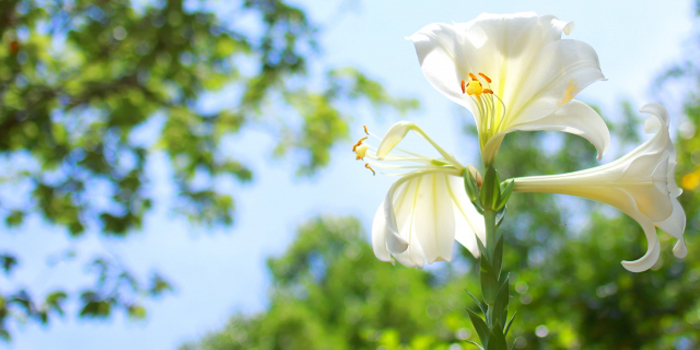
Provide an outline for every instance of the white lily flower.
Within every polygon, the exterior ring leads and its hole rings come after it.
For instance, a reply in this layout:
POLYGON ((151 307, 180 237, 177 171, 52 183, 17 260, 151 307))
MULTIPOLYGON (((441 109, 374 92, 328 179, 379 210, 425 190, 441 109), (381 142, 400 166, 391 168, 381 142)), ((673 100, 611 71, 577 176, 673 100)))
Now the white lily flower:
POLYGON ((476 19, 466 23, 428 25, 406 39, 414 43, 424 75, 436 89, 453 101, 469 109, 475 118, 478 129, 482 158, 486 165, 493 163, 501 143, 507 133, 517 130, 552 130, 568 132, 584 137, 596 147, 600 161, 608 146, 610 138, 606 123, 593 109, 581 102, 573 99, 580 91, 593 82, 605 79, 600 69, 597 54, 588 44, 574 40, 561 40, 561 33, 569 35, 574 23, 561 21, 550 15, 538 16, 533 13, 520 13, 511 15, 482 14, 476 19))
POLYGON ((372 227, 372 241, 375 254, 380 260, 393 262, 392 255, 405 266, 422 268, 426 259, 430 263, 439 260, 451 261, 455 239, 467 248, 475 257, 479 256, 477 236, 485 243, 485 229, 483 219, 473 206, 466 194, 464 182, 462 175, 465 167, 452 156, 446 152, 413 123, 407 122, 397 122, 380 141, 379 146, 375 148, 364 142, 370 137, 378 138, 365 130, 368 136, 361 138, 353 147, 357 159, 367 160, 365 167, 375 172, 374 168, 403 172, 398 174, 400 178, 391 186, 384 200, 377 210, 372 227), (412 130, 429 142, 443 157, 438 159, 423 156, 397 148, 397 144, 412 130))
POLYGON ((683 236, 686 224, 686 215, 677 198, 682 193, 675 181, 676 153, 668 131, 668 115, 665 108, 657 104, 647 104, 641 108, 639 112, 651 114, 644 124, 644 128, 647 133, 654 133, 653 137, 626 155, 608 164, 576 172, 558 175, 516 178, 514 191, 525 192, 541 192, 567 194, 601 202, 614 206, 637 221, 642 227, 648 242, 647 252, 643 257, 635 261, 622 261, 623 266, 630 271, 637 272, 645 271, 653 266, 659 257, 660 249, 655 225, 678 239, 673 252, 679 258, 685 257, 687 250, 683 236))

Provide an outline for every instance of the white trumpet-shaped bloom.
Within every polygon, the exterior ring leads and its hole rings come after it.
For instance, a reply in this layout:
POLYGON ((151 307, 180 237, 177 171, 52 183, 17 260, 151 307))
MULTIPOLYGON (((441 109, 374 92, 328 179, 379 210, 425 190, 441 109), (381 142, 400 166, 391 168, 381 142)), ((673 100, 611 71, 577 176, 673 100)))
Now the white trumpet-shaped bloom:
POLYGON ((572 98, 592 82, 605 79, 600 69, 596 52, 587 44, 580 41, 561 39, 562 33, 569 35, 574 23, 561 21, 550 15, 538 16, 532 12, 509 15, 483 14, 468 23, 442 24, 430 24, 406 39, 414 43, 424 75, 436 89, 453 101, 469 109, 474 116, 477 124, 482 155, 485 164, 491 164, 495 158, 503 138, 507 133, 517 130, 552 130, 568 132, 584 137, 597 148, 599 160, 607 149, 610 137, 606 124, 594 109, 572 98))
POLYGON ((454 242, 456 240, 464 246, 475 256, 479 256, 477 236, 484 241, 485 229, 483 219, 473 206, 467 196, 462 175, 465 167, 446 152, 413 123, 407 122, 399 122, 394 125, 380 141, 376 149, 364 141, 374 136, 365 130, 368 136, 359 140, 353 147, 357 159, 367 160, 365 167, 373 171, 377 170, 398 171, 399 178, 390 188, 384 200, 377 210, 372 227, 372 242, 375 255, 382 261, 393 261, 393 257, 407 267, 423 267, 426 260, 430 263, 439 260, 451 261, 454 242), (429 142, 441 155, 440 159, 431 158, 403 150, 395 146, 410 132, 415 132, 429 142))
POLYGON ((521 192, 541 192, 567 194, 597 201, 614 206, 637 221, 642 227, 648 242, 647 253, 641 258, 634 261, 622 261, 623 266, 630 271, 637 272, 645 271, 653 266, 659 257, 660 249, 655 225, 678 239, 674 249, 674 254, 681 259, 688 253, 683 236, 686 223, 686 215, 677 198, 682 193, 675 181, 676 153, 668 132, 668 115, 665 108, 657 104, 649 104, 641 107, 640 112, 651 114, 644 124, 645 132, 655 134, 649 140, 618 160, 604 165, 581 171, 559 175, 516 178, 514 190, 521 192))

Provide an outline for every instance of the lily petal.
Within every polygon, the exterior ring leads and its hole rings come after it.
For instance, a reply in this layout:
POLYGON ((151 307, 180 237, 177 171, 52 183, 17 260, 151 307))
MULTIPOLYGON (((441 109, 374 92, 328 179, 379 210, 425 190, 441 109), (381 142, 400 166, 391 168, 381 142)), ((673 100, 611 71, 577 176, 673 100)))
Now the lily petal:
POLYGON ((454 206, 455 226, 455 239, 467 249, 477 259, 480 255, 477 242, 478 238, 484 245, 486 244, 485 231, 485 225, 483 215, 479 214, 467 196, 463 178, 453 176, 449 176, 447 180, 448 191, 454 206))
POLYGON ((394 147, 406 136, 409 131, 416 127, 414 123, 403 121, 401 121, 396 123, 389 129, 385 135, 381 140, 380 144, 377 149, 376 156, 381 159, 385 157, 389 154, 394 147))
POLYGON ((637 222, 641 224, 647 239, 647 251, 643 257, 634 261, 621 261, 623 267, 629 271, 638 273, 650 269, 657 261, 660 255, 660 245, 657 233, 653 223, 648 219, 638 215, 631 215, 637 222))
POLYGON ((485 230, 483 218, 476 210, 466 195, 463 178, 439 170, 411 174, 400 179, 396 182, 375 214, 372 230, 372 244, 375 255, 382 261, 393 261, 392 256, 404 266, 422 268, 426 260, 430 263, 440 260, 451 261, 455 239, 475 256, 480 256, 476 239, 485 240, 485 230))
POLYGON ((415 230, 421 246, 429 263, 439 260, 451 261, 453 248, 455 237, 455 223, 454 212, 451 199, 449 195, 446 180, 447 175, 439 174, 432 174, 424 176, 418 190, 415 211, 415 230))
POLYGON ((529 123, 525 123, 512 127, 513 130, 531 131, 538 130, 548 130, 561 131, 581 136, 593 144, 597 150, 598 160, 602 159, 610 143, 610 134, 605 122, 599 114, 592 108, 584 103, 577 100, 573 100, 558 109, 548 116, 529 123))
POLYGON ((373 220, 372 231, 372 245, 375 256, 382 261, 393 262, 391 255, 387 248, 386 240, 387 232, 387 227, 384 212, 384 202, 382 202, 378 208, 373 220))
POLYGON ((396 181, 390 188, 384 200, 384 215, 386 223, 386 234, 385 234, 388 251, 393 254, 403 253, 408 248, 409 242, 405 239, 401 237, 398 230, 396 217, 394 209, 394 195, 397 189, 405 182, 411 179, 412 177, 407 176, 396 181))
POLYGON ((388 155, 408 133, 409 131, 413 131, 417 133, 427 141, 444 157, 446 161, 458 168, 462 168, 462 166, 453 156, 448 153, 428 136, 423 130, 413 123, 405 121, 400 121, 393 125, 381 140, 376 153, 377 158, 382 159, 388 155))
POLYGON ((608 164, 567 174, 519 178, 515 179, 514 191, 527 192, 543 192, 567 194, 602 202, 616 207, 637 221, 644 230, 648 243, 647 253, 640 259, 632 262, 624 261, 623 266, 633 272, 642 271, 652 267, 658 258, 659 243, 654 226, 657 225, 679 240, 673 252, 678 257, 683 257, 688 253, 683 237, 686 221, 686 216, 677 198, 681 194, 675 181, 676 154, 668 132, 668 116, 666 111, 661 105, 652 104, 643 106, 640 111, 652 114, 645 123, 645 131, 655 133, 651 138, 626 155, 608 164))

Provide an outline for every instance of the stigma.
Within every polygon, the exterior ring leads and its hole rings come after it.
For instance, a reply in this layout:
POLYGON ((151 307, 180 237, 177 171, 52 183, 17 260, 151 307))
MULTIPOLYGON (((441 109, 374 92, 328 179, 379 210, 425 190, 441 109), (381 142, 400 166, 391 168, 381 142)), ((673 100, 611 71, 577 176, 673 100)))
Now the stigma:
MULTIPOLYGON (((493 94, 493 91, 489 88, 484 88, 481 82, 474 73, 469 73, 470 80, 468 83, 463 80, 461 82, 461 89, 463 94, 467 93, 465 94, 476 96, 477 99, 480 99, 482 94, 493 94)), ((481 78, 485 80, 487 84, 490 84, 492 81, 488 76, 481 72, 477 74, 482 77, 481 78)))

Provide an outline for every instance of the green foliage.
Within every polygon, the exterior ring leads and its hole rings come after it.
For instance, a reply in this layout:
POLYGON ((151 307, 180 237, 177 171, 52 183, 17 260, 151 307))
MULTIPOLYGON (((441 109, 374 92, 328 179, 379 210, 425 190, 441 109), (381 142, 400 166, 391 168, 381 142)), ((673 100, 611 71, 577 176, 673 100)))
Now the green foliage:
POLYGON ((434 292, 442 284, 436 276, 418 270, 408 269, 378 261, 366 241, 366 235, 360 228, 360 223, 353 219, 322 218, 301 226, 297 239, 284 255, 269 260, 268 265, 273 281, 269 311, 257 316, 234 316, 222 332, 212 333, 199 343, 183 345, 182 349, 375 349, 383 345, 386 349, 447 349, 448 345, 436 346, 442 342, 456 341, 453 328, 466 315, 462 296, 464 284, 456 291, 434 292))
MULTIPOLYGON (((329 161, 329 149, 347 136, 351 101, 404 112, 417 106, 415 100, 391 97, 379 84, 355 69, 327 67, 325 76, 310 76, 307 67, 319 61, 318 28, 307 17, 304 10, 281 0, 249 0, 233 3, 168 0, 137 5, 127 0, 0 0, 0 153, 6 166, 1 181, 12 201, 1 198, 0 214, 7 226, 21 228, 26 216, 37 216, 74 237, 93 231, 111 237, 124 237, 141 228, 145 215, 152 211, 154 200, 146 165, 157 155, 166 155, 176 192, 163 202, 172 204, 172 210, 199 224, 228 226, 234 223, 235 195, 221 191, 223 180, 246 184, 255 177, 249 166, 223 145, 222 140, 252 127, 269 130, 278 142, 275 155, 293 154, 300 159, 298 173, 309 177, 329 161), (217 107, 203 106, 201 96, 225 96, 217 107), (230 6, 227 17, 218 17, 211 8, 230 6), (253 27, 241 27, 240 23, 254 21, 253 27)), ((95 286, 85 290, 77 300, 83 317, 108 317, 118 308, 133 318, 144 318, 145 310, 133 301, 169 291, 169 284, 160 276, 141 282, 121 266, 99 257, 93 264, 99 272, 95 286)), ((22 304, 19 313, 0 308, 0 336, 7 337, 6 322, 11 318, 36 318, 45 323, 49 313, 61 314, 56 299, 20 291, 21 298, 0 286, 0 298, 22 304)), ((10 252, 2 257, 6 273, 18 261, 10 252)))

